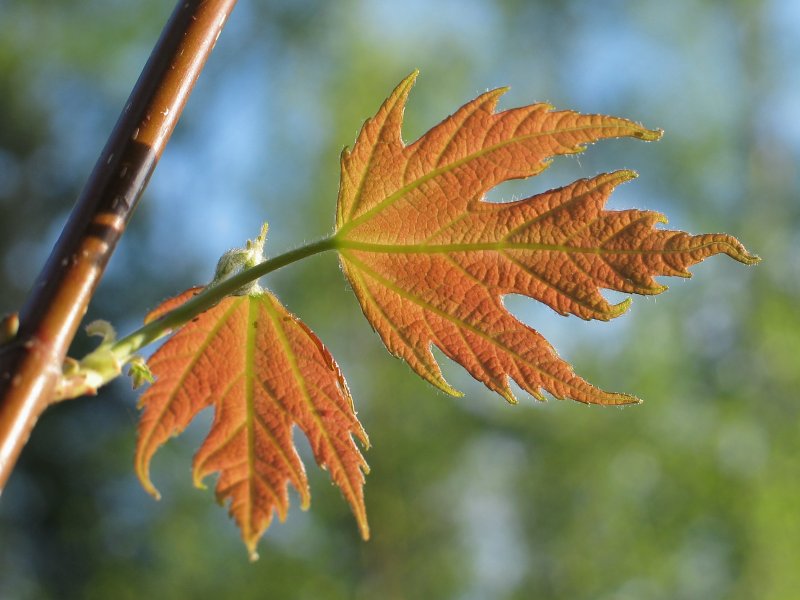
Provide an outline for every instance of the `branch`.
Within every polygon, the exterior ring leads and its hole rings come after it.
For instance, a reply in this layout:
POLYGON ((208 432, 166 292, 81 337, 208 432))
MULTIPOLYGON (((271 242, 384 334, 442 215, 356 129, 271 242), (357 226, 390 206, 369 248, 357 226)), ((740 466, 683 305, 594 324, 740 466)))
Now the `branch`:
POLYGON ((67 351, 110 257, 171 135, 197 79, 237 0, 179 0, 135 86, 47 262, 38 277, 20 315, 18 331, 13 339, 0 347, 0 494, 38 418, 49 403, 67 351))

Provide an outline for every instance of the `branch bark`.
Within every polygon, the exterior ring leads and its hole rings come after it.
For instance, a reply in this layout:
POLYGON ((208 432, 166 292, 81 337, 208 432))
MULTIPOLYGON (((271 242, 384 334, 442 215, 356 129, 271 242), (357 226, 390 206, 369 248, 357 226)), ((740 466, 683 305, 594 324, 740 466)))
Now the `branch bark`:
POLYGON ((237 0, 179 0, 135 86, 49 258, 38 277, 21 312, 17 336, 0 347, 0 489, 1 493, 38 418, 49 403, 67 351, 112 253, 171 135, 197 79, 237 0))

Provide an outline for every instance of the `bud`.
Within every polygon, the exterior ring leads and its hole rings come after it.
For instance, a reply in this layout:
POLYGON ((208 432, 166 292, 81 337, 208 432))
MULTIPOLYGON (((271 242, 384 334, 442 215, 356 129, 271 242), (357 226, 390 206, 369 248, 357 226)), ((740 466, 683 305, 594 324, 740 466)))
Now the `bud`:
MULTIPOLYGON (((263 250, 267 234, 268 226, 265 222, 261 229, 260 235, 254 240, 248 240, 244 248, 237 248, 229 250, 222 255, 218 262, 214 277, 209 287, 215 286, 240 273, 265 261, 263 250)), ((257 281, 253 281, 234 291, 232 295, 248 295, 261 292, 262 288, 258 285, 257 281)))

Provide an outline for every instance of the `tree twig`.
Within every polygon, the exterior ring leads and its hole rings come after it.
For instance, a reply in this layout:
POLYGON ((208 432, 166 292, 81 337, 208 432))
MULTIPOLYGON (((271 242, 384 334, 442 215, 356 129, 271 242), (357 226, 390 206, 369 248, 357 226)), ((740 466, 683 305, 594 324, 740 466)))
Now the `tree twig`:
POLYGON ((197 79, 237 0, 179 0, 135 86, 49 258, 39 276, 21 312, 16 336, 0 348, 0 494, 38 418, 49 403, 67 351, 108 261, 171 135, 197 79))

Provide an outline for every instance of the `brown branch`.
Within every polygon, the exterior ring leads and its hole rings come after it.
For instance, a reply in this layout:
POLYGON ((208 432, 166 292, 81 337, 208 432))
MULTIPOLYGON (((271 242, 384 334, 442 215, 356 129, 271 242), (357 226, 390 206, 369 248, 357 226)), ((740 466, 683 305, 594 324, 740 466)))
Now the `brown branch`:
POLYGON ((135 86, 48 260, 40 274, 21 312, 18 333, 12 341, 0 346, 0 494, 38 418, 49 403, 67 351, 108 261, 169 139, 194 85, 237 0, 179 0, 135 86))

